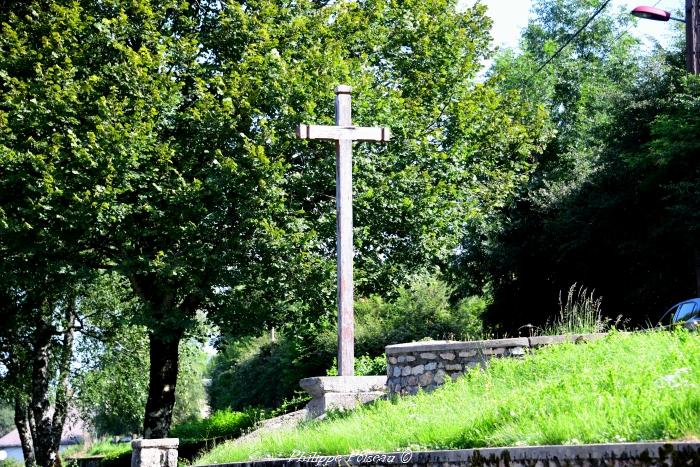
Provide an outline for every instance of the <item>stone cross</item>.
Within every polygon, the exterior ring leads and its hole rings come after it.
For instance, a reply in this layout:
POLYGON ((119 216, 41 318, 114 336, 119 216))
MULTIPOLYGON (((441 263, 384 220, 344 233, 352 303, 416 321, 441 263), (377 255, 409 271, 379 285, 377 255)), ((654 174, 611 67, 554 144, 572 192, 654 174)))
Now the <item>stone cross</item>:
POLYGON ((297 137, 303 139, 336 140, 336 189, 337 241, 338 309, 338 372, 340 376, 352 376, 354 371, 354 333, 353 300, 353 235, 352 194, 352 141, 372 141, 385 142, 390 139, 390 129, 380 127, 352 127, 351 108, 351 86, 342 85, 335 88, 336 97, 335 104, 336 126, 299 125, 297 129, 297 137))

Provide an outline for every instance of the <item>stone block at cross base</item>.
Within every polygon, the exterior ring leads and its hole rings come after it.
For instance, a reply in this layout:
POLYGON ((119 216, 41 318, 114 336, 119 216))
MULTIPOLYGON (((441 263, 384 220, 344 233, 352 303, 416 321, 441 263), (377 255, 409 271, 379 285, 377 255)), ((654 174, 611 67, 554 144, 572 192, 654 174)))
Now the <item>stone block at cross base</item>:
POLYGON ((306 407, 308 418, 316 418, 331 409, 351 409, 361 404, 377 399, 385 394, 387 377, 383 376, 331 376, 327 377, 319 377, 307 378, 300 380, 300 386, 313 397, 306 407))
POLYGON ((177 467, 179 438, 164 438, 162 439, 140 439, 132 441, 132 452, 131 467, 177 467))

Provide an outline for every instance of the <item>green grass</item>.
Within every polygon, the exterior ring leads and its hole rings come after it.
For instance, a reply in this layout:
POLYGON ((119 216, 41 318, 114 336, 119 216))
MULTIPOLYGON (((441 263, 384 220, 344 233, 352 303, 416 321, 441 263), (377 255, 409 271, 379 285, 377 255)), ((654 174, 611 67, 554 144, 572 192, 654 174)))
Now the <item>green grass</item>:
POLYGON ((114 443, 107 441, 103 442, 99 442, 92 445, 85 455, 90 456, 105 456, 108 458, 114 458, 131 451, 131 445, 129 442, 125 443, 114 443))
POLYGON ((383 452, 404 449, 453 449, 492 446, 567 444, 696 438, 700 432, 700 336, 680 330, 675 332, 653 332, 630 334, 612 333, 604 339, 588 343, 555 345, 540 350, 522 360, 506 359, 494 360, 487 371, 472 370, 462 378, 431 393, 379 402, 327 420, 308 423, 299 428, 267 434, 260 441, 242 444, 224 443, 197 460, 196 464, 227 462, 269 457, 290 457, 295 451, 328 455, 361 452, 383 452))
POLYGON ((8 458, 8 459, 0 461, 0 467, 24 467, 24 463, 18 461, 14 459, 8 458))
POLYGON ((92 444, 89 448, 85 449, 85 445, 78 445, 70 447, 61 453, 61 458, 76 457, 99 456, 104 456, 108 459, 113 459, 131 451, 131 443, 114 443, 110 441, 101 441, 92 444))

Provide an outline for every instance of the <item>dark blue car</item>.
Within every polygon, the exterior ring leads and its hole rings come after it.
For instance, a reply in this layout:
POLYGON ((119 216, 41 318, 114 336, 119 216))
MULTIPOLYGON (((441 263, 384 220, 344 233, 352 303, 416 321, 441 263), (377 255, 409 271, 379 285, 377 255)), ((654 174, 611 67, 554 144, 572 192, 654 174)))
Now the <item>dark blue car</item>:
POLYGON ((692 298, 676 304, 664 313, 660 320, 660 324, 668 324, 683 323, 687 328, 694 329, 700 325, 700 298, 692 298))

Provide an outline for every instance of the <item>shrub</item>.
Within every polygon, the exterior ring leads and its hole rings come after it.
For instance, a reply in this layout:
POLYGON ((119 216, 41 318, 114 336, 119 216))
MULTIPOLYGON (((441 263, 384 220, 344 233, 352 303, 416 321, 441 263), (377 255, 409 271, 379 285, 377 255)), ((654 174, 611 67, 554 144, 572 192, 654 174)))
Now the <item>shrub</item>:
POLYGON ((114 451, 105 455, 101 462, 100 467, 129 467, 131 464, 131 460, 132 454, 131 449, 129 445, 127 445, 127 449, 120 451, 114 451))
POLYGON ((399 288, 397 299, 389 303, 377 297, 370 300, 361 300, 358 304, 358 314, 366 319, 370 316, 375 316, 382 326, 379 330, 384 337, 383 345, 430 339, 452 339, 471 340, 480 338, 483 332, 481 316, 486 306, 486 301, 478 297, 470 297, 453 306, 449 301, 452 290, 446 283, 432 276, 417 276, 408 288, 399 288))
MULTIPOLYGON (((389 301, 377 296, 358 300, 355 305, 356 323, 356 353, 363 355, 383 355, 385 345, 430 339, 444 339, 473 340, 481 338, 484 332, 481 317, 487 305, 487 301, 480 297, 468 297, 454 305, 449 301, 453 291, 445 282, 434 276, 420 275, 414 278, 409 287, 399 287, 396 299, 389 301)), ((325 346, 335 350, 336 344, 335 330, 328 330, 320 337, 325 346)))
MULTIPOLYGON (((373 357, 367 355, 363 355, 355 359, 355 365, 354 372, 356 376, 362 376, 383 375, 386 373, 387 365, 386 359, 384 355, 373 357)), ((327 376, 338 376, 337 362, 337 358, 334 358, 332 367, 327 372, 327 376)))
POLYGON ((262 417, 264 413, 257 411, 239 412, 228 410, 218 410, 206 419, 194 420, 176 425, 170 431, 170 436, 180 438, 180 446, 178 451, 180 460, 178 465, 185 461, 190 461, 202 453, 210 449, 225 440, 239 437, 262 417))
MULTIPOLYGON (((337 332, 334 325, 319 328, 312 336, 299 335, 297 331, 279 335, 276 342, 265 336, 254 339, 242 339, 226 343, 215 358, 210 372, 211 384, 208 389, 211 407, 215 409, 231 408, 237 411, 256 406, 271 409, 279 406, 283 401, 292 399, 299 388, 298 381, 302 378, 332 373, 337 349, 337 332)), ((355 304, 355 354, 363 356, 356 360, 356 375, 385 374, 384 350, 386 345, 426 339, 478 339, 483 335, 482 314, 488 304, 482 297, 470 297, 453 304, 451 300, 453 289, 438 277, 424 274, 414 277, 409 286, 400 288, 392 301, 376 295, 360 299, 355 304)), ((298 408, 300 404, 295 404, 289 408, 298 408)))
POLYGON ((300 389, 298 383, 301 378, 325 374, 327 368, 331 365, 333 353, 327 354, 323 350, 305 343, 296 336, 288 336, 280 334, 276 341, 271 341, 268 336, 225 343, 214 360, 210 372, 211 384, 208 388, 210 405, 214 411, 223 409, 244 410, 251 407, 276 408, 285 401, 294 397, 294 393, 300 389))
POLYGON ((250 413, 232 411, 230 410, 220 410, 215 412, 209 417, 205 419, 191 421, 174 426, 170 431, 170 436, 183 439, 196 440, 201 440, 217 438, 233 438, 239 436, 245 430, 249 428, 255 423, 256 417, 250 413))

